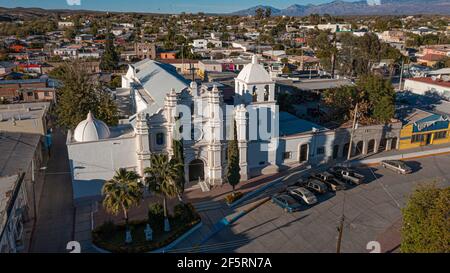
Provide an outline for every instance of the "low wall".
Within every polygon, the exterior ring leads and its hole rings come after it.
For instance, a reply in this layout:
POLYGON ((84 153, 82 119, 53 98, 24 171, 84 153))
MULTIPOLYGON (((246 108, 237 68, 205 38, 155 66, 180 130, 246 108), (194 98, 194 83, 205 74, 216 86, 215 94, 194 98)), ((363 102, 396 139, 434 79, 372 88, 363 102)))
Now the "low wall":
POLYGON ((450 153, 450 147, 445 147, 447 148, 433 149, 434 150, 420 151, 411 153, 407 153, 394 155, 376 158, 368 159, 356 160, 351 162, 350 164, 351 166, 368 165, 375 165, 380 163, 381 161, 386 160, 405 160, 424 157, 450 153))

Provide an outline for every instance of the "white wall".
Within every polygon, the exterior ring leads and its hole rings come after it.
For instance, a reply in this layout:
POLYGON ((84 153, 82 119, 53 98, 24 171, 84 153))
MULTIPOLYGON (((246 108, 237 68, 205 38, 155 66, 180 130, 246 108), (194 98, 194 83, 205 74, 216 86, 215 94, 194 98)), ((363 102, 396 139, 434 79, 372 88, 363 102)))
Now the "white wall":
POLYGON ((445 87, 437 85, 415 81, 413 80, 407 79, 404 85, 404 89, 413 92, 413 93, 422 95, 426 93, 427 92, 435 92, 441 95, 445 94, 446 92, 446 96, 450 98, 450 87, 445 87))
MULTIPOLYGON (((97 142, 75 143, 70 143, 67 145, 73 180, 73 189, 74 199, 85 197, 100 196, 101 190, 104 181, 112 178, 116 170, 120 168, 137 169, 138 158, 137 160, 135 137, 130 138, 112 139, 97 142)), ((67 136, 70 138, 71 134, 67 136)))

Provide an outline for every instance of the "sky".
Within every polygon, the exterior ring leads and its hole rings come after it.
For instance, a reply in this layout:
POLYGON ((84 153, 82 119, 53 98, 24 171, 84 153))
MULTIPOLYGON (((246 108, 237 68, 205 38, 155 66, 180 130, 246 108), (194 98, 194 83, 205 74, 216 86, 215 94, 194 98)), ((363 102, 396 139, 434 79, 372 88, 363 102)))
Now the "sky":
MULTIPOLYGON (((48 9, 80 9, 110 11, 134 11, 145 12, 168 13, 192 12, 193 13, 199 12, 222 13, 232 12, 262 4, 272 6, 276 8, 285 8, 293 4, 319 4, 333 1, 331 0, 130 0, 126 1, 122 0, 0 0, 0 7, 38 7, 48 9)), ((354 0, 345 0, 348 1, 356 1, 354 0)))

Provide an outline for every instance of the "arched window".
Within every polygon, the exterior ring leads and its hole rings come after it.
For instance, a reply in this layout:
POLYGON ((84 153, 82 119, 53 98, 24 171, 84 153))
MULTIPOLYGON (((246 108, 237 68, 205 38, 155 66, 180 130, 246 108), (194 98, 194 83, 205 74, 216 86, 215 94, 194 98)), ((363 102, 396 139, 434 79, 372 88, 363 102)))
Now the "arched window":
POLYGON ((375 150, 375 140, 373 139, 369 141, 368 144, 367 153, 369 153, 369 154, 374 152, 375 150))
POLYGON ((397 147, 398 137, 397 139, 396 137, 392 139, 391 142, 391 150, 393 150, 397 149, 397 147))
POLYGON ((257 97, 256 86, 253 86, 252 91, 252 96, 253 102, 257 102, 257 97))
POLYGON ((359 141, 356 146, 356 148, 354 152, 354 155, 357 156, 361 155, 363 152, 364 143, 363 141, 359 141))
POLYGON ((264 97, 264 101, 268 101, 269 99, 269 92, 270 90, 269 85, 265 85, 264 90, 265 88, 264 97))
POLYGON ((164 138, 164 133, 157 133, 156 136, 156 144, 159 145, 164 145, 165 141, 164 138))

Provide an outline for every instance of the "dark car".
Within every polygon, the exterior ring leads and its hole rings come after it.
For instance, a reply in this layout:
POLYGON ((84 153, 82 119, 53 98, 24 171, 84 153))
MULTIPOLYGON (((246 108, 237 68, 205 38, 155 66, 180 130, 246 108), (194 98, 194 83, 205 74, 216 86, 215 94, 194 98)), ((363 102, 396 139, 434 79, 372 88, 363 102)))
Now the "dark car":
POLYGON ((291 213, 295 211, 296 211, 300 210, 301 206, 302 205, 298 202, 292 197, 285 193, 280 193, 282 194, 277 194, 273 196, 272 197, 271 202, 279 206, 284 209, 284 211, 291 213))
POLYGON ((338 178, 339 178, 344 181, 355 185, 359 185, 363 182, 364 178, 365 177, 354 170, 355 169, 344 167, 334 167, 329 170, 338 178))
POLYGON ((336 191, 345 190, 347 187, 345 183, 337 179, 331 174, 327 172, 323 172, 319 173, 315 173, 311 175, 311 177, 319 180, 325 183, 331 191, 336 191))
POLYGON ((314 192, 319 194, 323 194, 327 192, 327 185, 323 182, 316 179, 311 179, 304 183, 304 187, 314 192))

